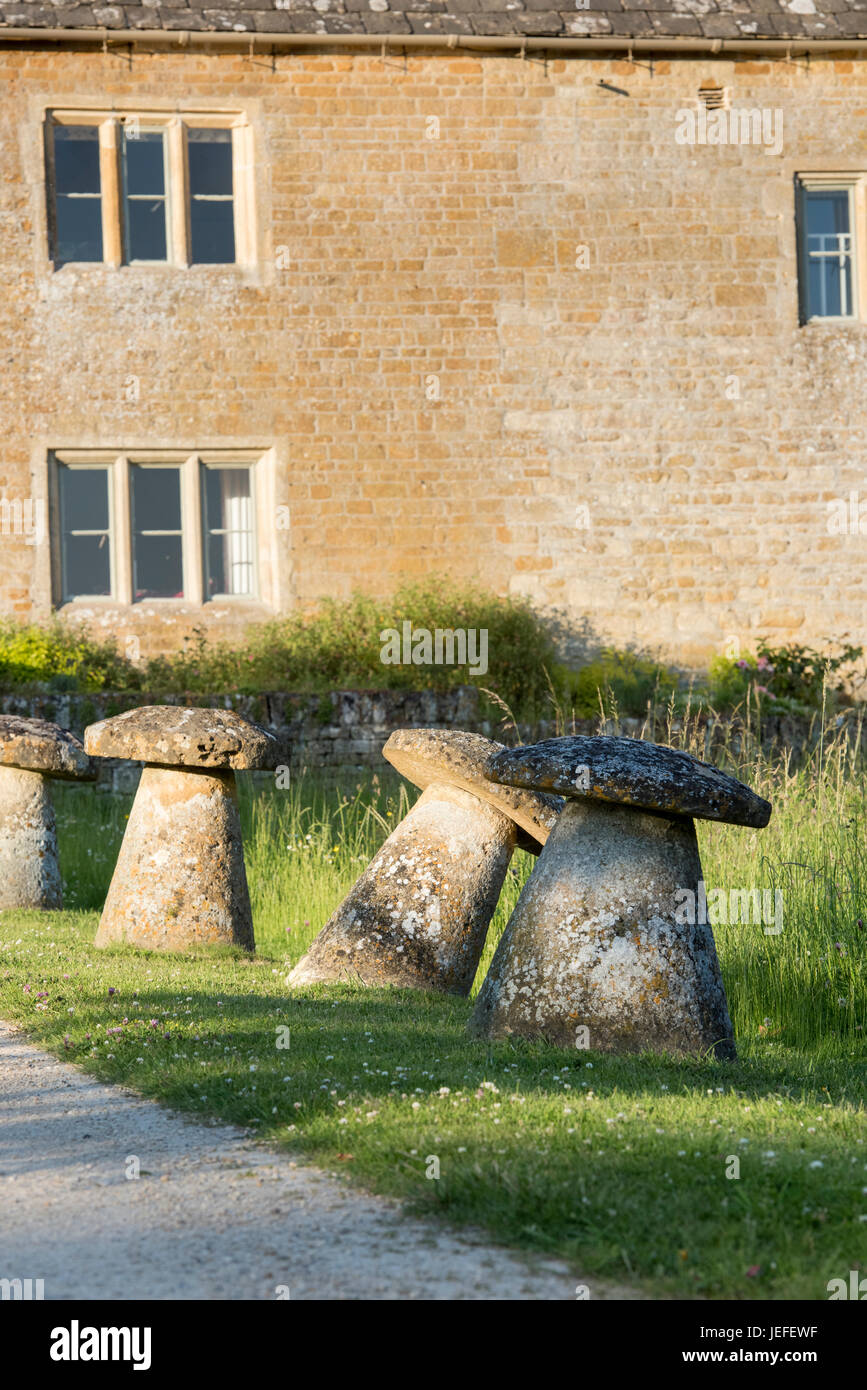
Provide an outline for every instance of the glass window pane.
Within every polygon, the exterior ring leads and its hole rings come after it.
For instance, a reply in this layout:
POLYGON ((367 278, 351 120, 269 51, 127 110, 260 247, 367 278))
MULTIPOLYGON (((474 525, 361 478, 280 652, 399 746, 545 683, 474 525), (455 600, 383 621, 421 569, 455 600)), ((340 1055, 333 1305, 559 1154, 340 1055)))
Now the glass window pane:
POLYGON ((99 140, 97 127, 55 126, 53 130, 54 148, 55 229, 56 241, 54 253, 57 261, 101 261, 103 257, 99 140))
POLYGON ((124 131, 125 188, 127 195, 165 196, 164 135, 160 132, 141 132, 135 137, 124 131))
POLYGON ((841 267, 836 260, 810 260, 808 267, 808 316, 813 317, 847 316, 852 312, 851 279, 849 260, 841 267))
POLYGON ((805 191, 803 204, 805 224, 804 230, 807 256, 807 317, 851 316, 853 312, 852 281, 852 248, 850 232, 850 201, 848 190, 805 191))
POLYGON ((165 138, 162 132, 139 132, 136 136, 125 130, 123 138, 124 218, 127 260, 167 261, 167 207, 165 173, 165 138))
POLYGON ((133 554, 133 583, 135 599, 183 597, 183 557, 181 529, 180 468, 161 468, 133 465, 131 471, 132 530, 133 554))
POLYGON ((849 233, 849 196, 846 190, 808 191, 806 195, 807 221, 807 230, 809 234, 849 233))
POLYGON ((56 201, 56 236, 55 259, 60 261, 100 262, 103 258, 101 199, 89 197, 73 197, 58 195, 56 201))
POLYGON ((134 464, 131 469, 133 516, 135 531, 181 531, 181 520, 180 468, 176 467, 152 467, 134 464))
POLYGON ((232 167, 232 134, 230 130, 213 130, 189 128, 187 133, 190 186, 191 195, 221 195, 231 197, 233 190, 232 167))
POLYGON ((165 205, 163 201, 129 200, 127 204, 126 220, 127 232, 127 255, 129 260, 165 261, 167 257, 167 243, 165 205))
POLYGON ((59 480, 64 530, 107 530, 109 525, 108 472, 106 468, 71 468, 62 465, 59 470, 59 480))
POLYGON ((191 259, 193 263, 232 263, 235 259, 234 214, 233 202, 232 132, 228 130, 211 130, 191 128, 187 131, 190 202, 191 259))
POLYGON ((205 517, 205 595, 209 598, 219 595, 252 595, 254 591, 254 548, 251 473, 248 468, 228 468, 204 467, 203 472, 203 502, 205 517))
POLYGON ((110 596, 111 591, 110 570, 110 547, 108 534, 96 535, 70 536, 64 537, 63 552, 64 570, 63 581, 64 599, 69 600, 79 596, 110 596))
POLYGON ((101 190, 99 154, 99 134, 97 126, 54 126, 54 139, 55 186, 58 193, 99 194, 101 190))
POLYGON ((182 540, 180 536, 149 536, 135 535, 134 540, 134 596, 137 601, 153 598, 183 598, 182 540))
POLYGON ((192 263, 209 264, 233 263, 235 259, 234 215, 233 201, 193 200, 190 209, 191 257, 192 263))
POLYGON ((66 601, 79 596, 111 596, 111 581, 109 518, 109 474, 107 469, 74 469, 60 465, 58 474, 61 528, 62 596, 66 601))

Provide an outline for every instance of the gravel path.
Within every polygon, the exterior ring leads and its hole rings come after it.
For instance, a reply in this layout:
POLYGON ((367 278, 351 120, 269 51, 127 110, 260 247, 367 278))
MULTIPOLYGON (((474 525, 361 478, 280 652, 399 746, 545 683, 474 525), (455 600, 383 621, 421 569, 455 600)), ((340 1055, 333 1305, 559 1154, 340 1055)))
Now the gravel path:
MULTIPOLYGON (((45 1279, 45 1299, 269 1299, 287 1295, 293 1299, 574 1299, 578 1279, 563 1262, 529 1260, 488 1244, 471 1233, 456 1234, 404 1215, 398 1203, 352 1191, 320 1170, 300 1165, 257 1143, 234 1127, 198 1124, 120 1088, 106 1086, 26 1043, 15 1029, 0 1022, 0 1278, 45 1279), (128 1180, 125 1165, 130 1154, 140 1159, 141 1177, 128 1180)), ((592 1298, 629 1299, 639 1294, 586 1281, 592 1298)))

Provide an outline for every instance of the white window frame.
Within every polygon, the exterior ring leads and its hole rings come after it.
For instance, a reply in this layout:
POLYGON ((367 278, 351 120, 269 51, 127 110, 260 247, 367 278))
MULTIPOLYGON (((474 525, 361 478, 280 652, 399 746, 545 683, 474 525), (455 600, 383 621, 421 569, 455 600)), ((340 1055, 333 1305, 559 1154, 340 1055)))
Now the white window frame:
POLYGON ((89 108, 65 108, 46 111, 46 154, 49 189, 49 252, 55 269, 66 265, 122 267, 181 268, 202 271, 253 267, 256 242, 254 213, 255 195, 252 128, 244 111, 189 110, 170 112, 141 108, 100 111, 89 108), (57 125, 93 126, 99 129, 103 257, 101 262, 57 261, 53 130, 57 125), (235 259, 230 263, 191 262, 190 193, 187 131, 194 128, 231 130, 235 259), (128 261, 126 255, 127 236, 123 213, 123 173, 121 165, 122 128, 133 121, 140 131, 165 131, 167 227, 167 257, 165 261, 128 261))
MULTIPOLYGON (((207 542, 207 510, 205 490, 201 483, 201 477, 206 468, 214 470, 228 470, 242 466, 222 455, 216 456, 206 451, 198 456, 199 468, 199 487, 201 514, 200 525, 202 548, 202 582, 204 587, 206 579, 206 563, 204 549, 207 542)), ((259 501, 258 494, 257 474, 255 467, 249 467, 252 528, 252 569, 253 589, 251 597, 257 596, 260 590, 257 533, 256 521, 259 501)), ((205 597, 205 601, 210 602, 236 599, 242 597, 219 592, 205 597)))
POLYGON ((867 264, 867 173, 855 172, 811 172, 796 174, 796 223, 797 227, 799 316, 802 324, 816 324, 851 325, 858 322, 867 322, 867 276, 864 269, 867 264), (852 313, 845 315, 807 315, 808 253, 804 194, 817 191, 830 192, 846 192, 849 198, 852 313))
MULTIPOLYGON (((61 520, 59 480, 59 464, 73 472, 88 469, 92 470, 98 468, 107 474, 108 531, 110 592, 114 594, 117 581, 115 562, 115 490, 113 484, 111 465, 103 460, 79 459, 74 460, 58 459, 54 469, 54 481, 57 498, 57 520, 61 520)), ((90 595, 86 594, 69 596, 63 591, 63 530, 59 523, 56 529, 56 546, 58 553, 58 564, 57 568, 58 580, 57 588, 60 602, 65 603, 73 601, 100 603, 110 601, 110 595, 90 595)))
MULTIPOLYGON (((58 208, 61 195, 57 189, 55 151, 55 141, 52 134, 49 140, 46 127, 46 157, 49 173, 50 195, 48 200, 51 252, 56 257, 58 237, 58 208)), ((98 193, 77 193, 71 196, 78 198, 83 198, 89 202, 95 199, 99 201, 100 211, 100 235, 102 243, 102 261, 89 260, 74 262, 78 264, 98 265, 105 262, 106 250, 104 237, 105 223, 103 157, 99 131, 90 121, 65 123, 69 125, 80 125, 88 129, 97 129, 97 155, 100 187, 98 193)))
MULTIPOLYGON (((131 599, 132 603, 165 601, 165 597, 140 599, 136 597, 136 575, 134 510, 132 478, 134 468, 146 471, 175 470, 179 473, 179 499, 183 597, 182 601, 186 601, 190 586, 188 573, 187 554, 189 546, 189 531, 192 518, 188 517, 185 481, 185 461, 167 462, 143 461, 136 456, 125 455, 120 462, 126 467, 128 478, 128 488, 129 560, 131 572, 131 599)), ((142 530, 141 535, 178 535, 178 530, 142 530)))
MULTIPOLYGON (((169 144, 165 129, 158 125, 150 123, 138 126, 140 135, 157 133, 162 136, 164 195, 163 193, 166 242, 166 260, 156 260, 141 258, 133 258, 130 253, 130 229, 128 219, 121 212, 121 227, 123 263, 127 265, 152 265, 157 266, 165 264, 171 260, 174 192, 170 173, 169 144)), ((122 134, 119 143, 119 154, 120 166, 118 191, 122 209, 132 200, 141 200, 144 195, 129 195, 126 186, 126 173, 123 155, 124 142, 122 134)))
POLYGON ((182 450, 91 450, 58 448, 51 451, 49 463, 50 519, 53 606, 57 607, 70 603, 136 607, 140 604, 180 607, 203 606, 212 602, 230 604, 259 604, 265 601, 261 592, 260 549, 265 531, 264 500, 268 490, 261 482, 259 472, 266 467, 269 451, 260 449, 182 450), (133 465, 180 468, 183 575, 183 597, 135 599, 133 581, 133 549, 130 470, 133 465), (60 512, 59 465, 71 468, 104 466, 109 474, 109 527, 111 595, 65 595, 64 591, 61 548, 63 519, 60 512), (244 468, 250 472, 252 515, 253 589, 252 593, 206 595, 204 559, 204 502, 200 478, 205 465, 244 468))

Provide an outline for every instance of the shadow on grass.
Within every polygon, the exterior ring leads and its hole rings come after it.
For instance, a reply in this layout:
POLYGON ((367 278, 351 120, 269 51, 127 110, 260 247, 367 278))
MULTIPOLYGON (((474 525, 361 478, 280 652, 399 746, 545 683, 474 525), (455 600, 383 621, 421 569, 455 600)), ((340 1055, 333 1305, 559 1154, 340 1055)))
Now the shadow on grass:
MULTIPOLYGON (((772 1041, 755 1045, 741 1040, 736 1062, 722 1062, 712 1058, 651 1053, 619 1054, 558 1048, 541 1039, 508 1038, 490 1041, 470 1036, 465 1029, 474 1004, 469 999, 429 992, 339 984, 279 992, 255 985, 271 986, 274 962, 233 947, 206 947, 200 952, 156 953, 118 945, 99 952, 106 967, 113 961, 208 970, 222 963, 250 974, 251 992, 241 993, 208 985, 201 989, 188 976, 182 987, 201 1037, 214 1031, 231 1037, 233 1049, 257 1054, 261 1078, 285 1073, 290 1055, 292 1077, 301 1084, 321 1076, 326 1060, 332 1081, 362 1080, 367 1097, 385 1097, 393 1092, 392 1071, 407 1066, 419 1072, 435 1066, 442 1085, 479 1078, 509 1068, 525 1090, 529 1084, 535 1094, 563 1096, 562 1074, 595 1071, 587 1081, 599 1096, 615 1092, 638 1097, 651 1092, 704 1095, 715 1088, 735 1089, 742 1098, 762 1099, 776 1093, 813 1104, 826 1104, 832 1084, 836 1103, 864 1104, 867 1051, 862 1044, 859 1057, 815 1057, 772 1041), (362 1060, 372 1052, 380 1062, 391 1061, 392 1067, 364 1068, 362 1060), (277 1030, 289 1028, 289 1046, 277 1048, 277 1030)), ((138 975, 136 993, 150 1014, 170 1014, 179 998, 138 975)), ((166 1075, 157 1087, 169 1104, 174 1103, 166 1075)), ((99 1008, 104 1000, 96 994, 81 1000, 82 1007, 99 1008)), ((326 1101, 315 1094, 310 1099, 326 1111, 326 1101)))
MULTIPOLYGON (((27 973, 48 994, 54 1015, 30 1013, 21 996, 0 988, 2 1013, 20 1020, 32 1038, 108 1082, 124 1084, 198 1120, 231 1123, 403 1201, 420 1214, 483 1227, 498 1241, 575 1260, 601 1277, 642 1281, 690 1295, 823 1297, 824 1281, 855 1265, 861 1232, 852 1224, 863 1176, 844 1153, 841 1137, 864 1096, 856 1067, 841 1057, 818 1063, 804 1054, 748 1055, 737 1062, 570 1051, 520 1039, 484 1043, 466 1034, 469 999, 341 984, 287 992, 272 961, 227 948, 167 955, 120 947, 98 953, 98 965, 45 963, 27 973), (727 1182, 725 1168, 739 1154, 747 1182, 727 1182), (818 1112, 838 1127, 832 1154, 829 1135, 812 1121, 818 1112), (766 1283, 744 1271, 765 1267, 766 1283), (439 1180, 430 1180, 430 1159, 439 1165, 439 1180), (111 1028, 109 1044, 90 1049, 111 1028)), ((30 1143, 45 1169, 75 1165, 76 1152, 40 1154, 25 1094, 12 1099, 4 1145, 30 1143)), ((59 936, 61 923, 44 923, 59 936)))

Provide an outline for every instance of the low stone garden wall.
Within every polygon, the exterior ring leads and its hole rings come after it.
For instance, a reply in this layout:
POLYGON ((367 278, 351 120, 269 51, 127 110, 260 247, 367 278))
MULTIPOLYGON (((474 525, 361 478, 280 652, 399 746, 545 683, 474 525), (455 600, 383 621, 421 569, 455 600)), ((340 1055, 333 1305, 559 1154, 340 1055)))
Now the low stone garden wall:
MULTIPOLYGON (((369 767, 382 768, 381 748, 392 730, 403 727, 455 727, 496 736, 496 725, 481 717, 477 689, 467 686, 448 691, 340 691, 317 695, 268 692, 260 695, 170 696, 139 692, 80 694, 0 695, 0 712, 52 720, 81 738, 87 725, 142 705, 161 704, 229 708, 269 729, 280 737, 287 751, 286 763, 295 773, 307 769, 335 776, 369 767)), ((106 760, 100 764, 98 788, 132 793, 137 785, 140 765, 106 760)), ((257 779, 273 778, 273 773, 251 774, 257 779)))
MULTIPOLYGON (((337 777, 366 768, 382 769, 381 749, 392 730, 405 727, 438 727, 463 729, 512 743, 554 736, 557 730, 553 719, 520 726, 520 740, 513 731, 503 735, 500 721, 484 713, 478 689, 463 685, 447 692, 391 690, 363 691, 335 691, 320 695, 268 692, 257 695, 179 696, 151 695, 142 692, 52 693, 33 695, 0 694, 0 712, 49 719, 81 737, 87 725, 143 704, 168 704, 228 708, 272 730, 284 742, 291 771, 315 770, 321 775, 337 777)), ((762 745, 784 744, 798 756, 817 730, 811 731, 808 721, 770 716, 763 722, 762 745)), ((100 769, 99 788, 132 793, 138 783, 139 766, 107 760, 100 769)), ((706 756, 728 736, 737 741, 739 726, 718 721, 706 730, 706 756)), ((591 735, 599 732, 599 719, 576 720, 573 732, 591 735)), ((623 733, 637 734, 643 721, 626 717, 619 722, 623 733)), ((273 777, 272 773, 252 774, 259 779, 273 777)))

